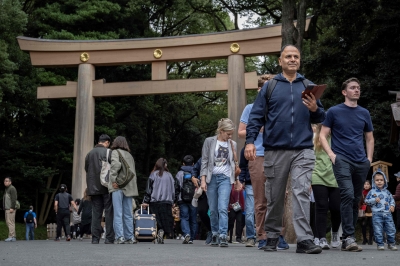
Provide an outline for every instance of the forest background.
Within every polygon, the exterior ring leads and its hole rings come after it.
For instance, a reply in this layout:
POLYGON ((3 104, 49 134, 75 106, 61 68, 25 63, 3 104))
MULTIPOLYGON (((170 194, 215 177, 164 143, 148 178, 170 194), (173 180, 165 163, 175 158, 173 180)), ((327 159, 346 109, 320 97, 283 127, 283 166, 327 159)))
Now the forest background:
MULTIPOLYGON (((400 68, 396 62, 400 62, 400 1, 384 0, 241 0, 61 0, 57 1, 43 0, 0 0, 0 178, 11 176, 23 209, 32 204, 39 215, 39 224, 56 221, 50 204, 61 182, 71 187, 75 113, 75 99, 51 100, 36 100, 37 86, 63 85, 68 81, 77 81, 77 68, 32 68, 28 54, 19 49, 16 36, 24 36, 46 39, 77 40, 95 40, 161 37, 207 33, 239 29, 241 20, 246 19, 245 27, 255 27, 279 23, 291 16, 295 19, 302 12, 313 17, 308 33, 290 32, 285 43, 296 43, 302 47, 302 66, 299 72, 316 83, 327 83, 329 87, 322 98, 325 109, 344 101, 339 87, 345 79, 354 76, 360 79, 362 90, 359 104, 370 111, 374 125, 375 147, 374 159, 394 163, 390 170, 390 190, 396 186, 393 174, 400 170, 398 144, 390 144, 390 130, 392 121, 390 104, 395 102, 395 95, 388 95, 388 90, 400 90, 400 68)), ((164 156, 173 175, 178 171, 184 154, 192 154, 196 160, 200 157, 202 145, 205 138, 214 134, 219 119, 227 116, 227 92, 203 92, 196 93, 107 98, 97 98, 95 110, 95 140, 102 132, 114 137, 121 135, 127 138, 135 160, 141 199, 147 178, 156 160, 164 156)), ((197 78, 215 77, 216 73, 227 73, 227 60, 175 62, 168 63, 168 79, 197 78)), ((126 65, 115 67, 96 67, 96 79, 104 78, 108 82, 141 81, 151 79, 151 65, 126 65)), ((281 72, 277 63, 277 55, 246 58, 246 71, 256 71, 260 74, 281 72)), ((256 91, 248 91, 247 96, 248 103, 254 102, 256 91)), ((21 221, 22 211, 17 218, 21 221)))

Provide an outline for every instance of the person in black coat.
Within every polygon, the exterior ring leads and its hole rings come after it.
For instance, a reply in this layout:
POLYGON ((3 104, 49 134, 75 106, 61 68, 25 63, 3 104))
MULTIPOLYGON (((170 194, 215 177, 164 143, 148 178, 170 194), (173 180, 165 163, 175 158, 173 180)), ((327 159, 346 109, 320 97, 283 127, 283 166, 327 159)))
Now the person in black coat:
POLYGON ((88 153, 85 159, 85 165, 87 188, 87 193, 91 198, 93 211, 92 216, 92 229, 91 227, 92 235, 92 244, 98 244, 101 237, 102 230, 101 223, 103 211, 104 209, 105 211, 106 237, 105 244, 113 244, 115 236, 113 226, 113 210, 112 199, 107 187, 103 186, 100 181, 100 176, 102 165, 102 161, 107 161, 111 164, 111 151, 107 159, 107 150, 110 145, 111 139, 108 135, 102 134, 99 138, 98 144, 88 153))

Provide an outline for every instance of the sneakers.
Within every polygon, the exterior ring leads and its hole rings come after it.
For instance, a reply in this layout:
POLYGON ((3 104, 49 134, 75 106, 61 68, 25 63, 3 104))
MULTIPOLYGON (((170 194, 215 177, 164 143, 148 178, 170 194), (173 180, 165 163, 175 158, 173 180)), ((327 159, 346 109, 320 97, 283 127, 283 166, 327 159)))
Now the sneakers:
POLYGON ((5 242, 15 242, 16 240, 16 238, 14 237, 10 237, 6 239, 5 238, 5 242))
POLYGON ((193 244, 193 240, 190 240, 189 239, 188 244, 193 244))
POLYGON ((183 244, 188 244, 188 243, 190 239, 190 235, 188 234, 186 234, 182 243, 183 244))
POLYGON ((308 240, 304 240, 297 243, 297 246, 296 253, 316 254, 318 254, 322 252, 322 248, 318 245, 314 245, 316 244, 310 239, 306 239, 308 240))
POLYGON ((377 246, 377 250, 380 251, 384 251, 384 246, 377 246))
POLYGON ((341 243, 340 242, 339 237, 337 232, 332 232, 331 245, 332 248, 337 248, 339 247, 341 243))
POLYGON ((125 241, 124 237, 120 237, 116 240, 115 244, 124 244, 125 242, 125 241))
POLYGON ((218 235, 212 235, 212 239, 210 243, 211 246, 218 246, 219 244, 218 239, 218 235))
POLYGON ((221 236, 223 237, 219 237, 219 242, 220 242, 219 246, 222 247, 228 247, 227 237, 225 236, 221 236))
POLYGON ((396 251, 398 250, 394 243, 392 244, 388 244, 388 247, 387 247, 389 250, 396 251))
MULTIPOLYGON (((59 236, 58 238, 57 236, 54 240, 54 241, 59 242, 60 240, 59 236)), ((7 241, 7 240, 6 239, 6 241, 7 241)))
POLYGON ((343 239, 341 250, 344 251, 359 251, 359 248, 353 237, 347 237, 344 241, 343 239))
POLYGON ((313 241, 315 245, 319 245, 320 243, 319 244, 320 240, 318 238, 314 238, 314 240, 313 241))
POLYGON ((81 237, 79 237, 79 241, 83 241, 83 238, 81 237))
POLYGON ((123 243, 128 244, 137 244, 137 240, 133 238, 132 238, 128 240, 124 240, 126 241, 123 243))
POLYGON ((251 238, 248 238, 245 244, 245 247, 255 247, 255 239, 251 238))
POLYGON ((66 241, 70 241, 71 239, 70 235, 68 235, 66 239, 66 241))
POLYGON ((327 250, 331 249, 330 248, 327 242, 326 238, 321 238, 319 241, 319 245, 322 249, 327 250))
POLYGON ((260 250, 264 249, 265 246, 267 242, 266 240, 259 240, 258 249, 260 250))
POLYGON ((284 250, 289 249, 289 246, 282 235, 280 235, 279 238, 279 242, 277 248, 279 250, 284 250))
POLYGON ((157 234, 157 243, 160 244, 164 244, 164 233, 163 229, 160 229, 157 234))
POLYGON ((244 243, 242 239, 240 238, 236 238, 236 243, 243 244, 244 243))
POLYGON ((279 238, 267 238, 266 243, 266 244, 263 249, 265 251, 277 251, 277 247, 279 240, 279 238))
POLYGON ((207 233, 207 237, 205 243, 207 245, 209 245, 211 243, 212 239, 212 232, 210 231, 208 232, 207 233))

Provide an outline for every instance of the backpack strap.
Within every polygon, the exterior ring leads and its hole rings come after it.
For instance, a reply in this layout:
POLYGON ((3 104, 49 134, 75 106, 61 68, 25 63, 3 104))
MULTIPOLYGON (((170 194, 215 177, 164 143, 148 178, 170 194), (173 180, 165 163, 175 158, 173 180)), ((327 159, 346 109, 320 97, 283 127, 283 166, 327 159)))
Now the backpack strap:
POLYGON ((265 95, 266 100, 265 115, 265 120, 267 121, 268 114, 269 110, 269 101, 271 97, 272 93, 275 88, 278 81, 276 79, 272 79, 268 81, 267 90, 266 94, 265 95))
POLYGON ((307 88, 308 85, 312 84, 312 82, 310 80, 306 79, 305 79, 302 81, 305 88, 307 88))

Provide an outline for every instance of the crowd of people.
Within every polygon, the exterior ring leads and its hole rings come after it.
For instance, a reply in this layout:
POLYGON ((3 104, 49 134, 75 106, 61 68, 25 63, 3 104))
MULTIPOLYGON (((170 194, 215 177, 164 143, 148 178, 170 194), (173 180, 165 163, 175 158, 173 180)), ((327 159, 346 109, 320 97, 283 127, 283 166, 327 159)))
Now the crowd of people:
MULTIPOLYGON (((200 158, 196 163, 193 155, 186 155, 177 174, 173 176, 169 170, 167 161, 164 157, 157 160, 147 182, 145 193, 141 207, 155 215, 157 230, 155 237, 158 243, 163 244, 166 237, 173 237, 179 220, 184 244, 193 244, 199 232, 198 217, 207 231, 205 244, 212 246, 227 247, 234 241, 253 247, 269 252, 289 248, 285 240, 285 204, 287 196, 291 192, 293 224, 297 240, 296 253, 319 254, 323 249, 338 248, 344 251, 361 252, 362 248, 356 241, 355 229, 358 219, 362 225, 363 244, 372 244, 375 240, 378 250, 383 250, 385 242, 389 250, 397 250, 395 238, 396 229, 391 213, 397 208, 397 220, 400 225, 400 184, 393 195, 387 190, 387 176, 379 169, 372 175, 372 181, 366 180, 374 152, 373 127, 369 111, 358 105, 361 90, 359 79, 351 78, 343 82, 341 92, 344 97, 344 103, 331 107, 326 113, 320 100, 312 94, 301 97, 302 93, 311 82, 297 72, 300 66, 300 51, 294 45, 287 45, 282 48, 279 61, 283 73, 273 76, 266 75, 259 79, 259 92, 254 103, 247 105, 243 111, 238 127, 228 118, 219 119, 215 136, 205 138, 200 158), (246 140, 245 145, 240 151, 240 161, 236 157, 237 143, 231 139, 236 129, 239 137, 246 140), (315 199, 315 217, 310 218, 310 195, 315 199), (330 246, 327 239, 327 222, 330 216, 332 232, 330 246), (235 240, 232 235, 236 223, 235 240), (369 227, 369 238, 365 233, 369 227), (289 177, 291 187, 287 188, 289 177), (340 225, 343 233, 339 235, 340 225)), ((92 235, 92 244, 98 244, 104 231, 106 244, 135 244, 133 208, 134 199, 138 194, 135 164, 125 137, 119 136, 111 143, 111 138, 103 133, 96 146, 86 155, 85 164, 87 188, 82 199, 74 202, 64 183, 55 198, 54 208, 57 214, 57 233, 56 242, 60 240, 62 226, 65 231, 67 241, 76 236, 81 240, 84 233, 92 235), (69 217, 70 211, 74 212, 74 228, 71 233, 69 217), (131 178, 121 183, 126 174, 131 172, 131 178), (103 181, 104 169, 109 172, 103 181), (101 223, 103 215, 105 222, 104 230, 101 223)), ((6 187, 5 200, 6 220, 10 231, 8 241, 15 241, 15 231, 11 222, 15 216, 16 191, 9 177, 4 180, 6 187)), ((26 239, 33 238, 33 228, 30 223, 38 224, 32 207, 25 215, 27 230, 26 239)), ((400 173, 395 175, 400 182, 400 173)))

